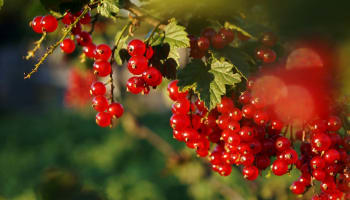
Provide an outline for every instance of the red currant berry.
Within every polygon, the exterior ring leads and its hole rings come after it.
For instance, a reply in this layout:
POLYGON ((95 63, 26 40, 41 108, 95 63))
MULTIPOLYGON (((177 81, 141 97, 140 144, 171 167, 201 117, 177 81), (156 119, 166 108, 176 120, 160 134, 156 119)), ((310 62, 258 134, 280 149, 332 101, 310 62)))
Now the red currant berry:
MULTIPOLYGON (((91 15, 89 12, 87 13, 81 18, 79 22, 82 24, 89 24, 91 21, 91 15)), ((80 12, 75 13, 75 17, 79 17, 82 13, 82 11, 78 11, 80 12)))
POLYGON ((105 112, 99 112, 98 114, 97 112, 96 119, 96 123, 101 127, 106 127, 110 125, 111 125, 111 115, 109 113, 105 112))
POLYGON ((79 45, 84 46, 85 46, 91 43, 92 41, 91 35, 87 32, 83 31, 82 32, 76 35, 76 39, 79 45))
POLYGON ((340 121, 339 117, 335 116, 331 116, 331 118, 330 116, 327 122, 327 130, 332 131, 337 131, 341 128, 342 124, 341 119, 340 121))
POLYGON ((240 124, 238 122, 234 121, 229 121, 227 125, 227 129, 234 133, 237 133, 240 129, 240 124))
POLYGON ((144 87, 145 83, 143 79, 139 77, 132 77, 128 79, 126 86, 127 86, 127 90, 130 92, 134 94, 138 94, 142 92, 144 87))
POLYGON ((203 37, 203 36, 199 38, 197 42, 197 44, 198 48, 202 51, 205 51, 209 49, 210 43, 209 39, 207 37, 203 37))
POLYGON ((265 49, 264 52, 262 60, 265 63, 272 63, 276 61, 277 56, 275 52, 276 51, 274 51, 271 49, 265 49))
POLYGON ((297 180, 302 183, 306 186, 312 185, 311 184, 311 180, 312 178, 310 174, 308 173, 304 173, 306 174, 302 174, 302 176, 297 180))
POLYGON ((57 28, 58 24, 57 20, 54 16, 50 15, 47 15, 43 17, 41 21, 41 25, 43 29, 43 31, 47 32, 51 33, 49 32, 54 32, 57 28))
POLYGON ((172 128, 177 130, 181 130, 190 126, 190 119, 187 115, 177 114, 173 114, 171 118, 170 119, 170 124, 172 128))
POLYGON ((255 57, 258 59, 263 60, 264 59, 264 55, 267 48, 263 47, 259 47, 255 49, 255 57))
POLYGON ((293 149, 291 148, 289 149, 288 149, 282 152, 283 158, 288 164, 296 164, 296 163, 298 160, 298 156, 297 152, 293 149))
POLYGON ((240 163, 245 166, 249 166, 253 164, 254 160, 254 155, 250 153, 248 154, 242 155, 240 158, 240 163))
POLYGON ((243 126, 238 133, 240 137, 243 140, 241 141, 248 142, 249 142, 253 140, 254 138, 254 133, 252 128, 247 126, 243 126))
POLYGON ((115 116, 116 118, 120 118, 123 114, 124 113, 124 109, 122 105, 123 104, 117 103, 111 103, 108 107, 108 113, 112 115, 110 116, 115 116))
POLYGON ((272 165, 272 171, 275 175, 280 176, 284 175, 285 174, 289 171, 288 164, 286 161, 279 159, 277 159, 277 161, 276 159, 272 165))
POLYGON ((315 169, 317 170, 313 170, 312 174, 315 179, 319 181, 323 181, 325 179, 326 175, 325 171, 324 171, 320 169, 315 169))
POLYGON ((234 32, 230 30, 222 28, 219 32, 223 37, 226 43, 227 44, 231 43, 234 39, 234 32))
POLYGON ((275 147, 277 151, 282 152, 290 148, 291 144, 290 140, 288 138, 284 137, 281 137, 277 138, 277 139, 275 143, 275 147))
POLYGON ((340 154, 337 150, 333 149, 330 149, 326 151, 324 155, 324 159, 328 165, 329 164, 338 163, 338 162, 340 159, 340 154))
POLYGON ((313 133, 324 133, 327 129, 327 125, 325 121, 321 120, 317 120, 313 121, 310 125, 310 127, 313 133))
POLYGON ((173 114, 182 114, 186 115, 189 112, 190 108, 190 101, 185 98, 181 99, 177 100, 179 101, 174 102, 174 104, 172 106, 172 110, 173 114))
POLYGON ((271 161, 269 157, 265 155, 258 155, 255 160, 256 160, 256 165, 258 169, 263 170, 270 166, 271 161))
POLYGON ((43 17, 41 16, 36 16, 32 21, 30 24, 34 32, 39 33, 43 33, 41 21, 43 17))
POLYGON ((81 33, 82 32, 82 28, 80 23, 77 23, 72 29, 72 31, 73 35, 77 35, 81 33))
POLYGON ((235 121, 240 121, 242 118, 242 114, 241 110, 238 109, 238 108, 234 108, 230 110, 229 109, 229 113, 228 111, 227 113, 230 118, 231 119, 235 121))
POLYGON ((320 152, 325 151, 329 148, 331 144, 331 140, 329 136, 323 133, 316 133, 311 139, 311 144, 314 149, 320 152))
POLYGON ((105 96, 97 96, 92 100, 92 104, 95 110, 99 112, 101 112, 105 111, 108 107, 108 101, 105 96))
POLYGON ((251 96, 249 92, 247 91, 243 92, 239 97, 239 102, 243 104, 249 104, 251 99, 251 96))
POLYGON ((95 59, 107 60, 111 57, 112 53, 111 49, 108 45, 104 44, 101 44, 97 46, 95 50, 96 51, 95 55, 95 59))
POLYGON ((228 97, 222 97, 221 101, 222 102, 218 104, 217 107, 218 112, 223 113, 229 112, 229 110, 232 110, 234 106, 234 104, 232 100, 233 99, 231 99, 228 97))
POLYGON ((88 44, 83 47, 83 51, 85 55, 89 58, 95 58, 96 54, 96 45, 92 43, 90 43, 88 44))
POLYGON ((316 169, 322 169, 324 168, 326 164, 324 159, 318 156, 316 156, 312 158, 310 162, 310 164, 311 168, 316 169))
POLYGON ((65 39, 64 39, 60 45, 61 50, 66 53, 68 54, 72 53, 75 49, 75 44, 73 40, 67 38, 65 39))
POLYGON ((66 25, 69 25, 74 22, 75 18, 74 14, 73 16, 72 13, 68 12, 63 16, 62 21, 62 23, 66 25))
POLYGON ((143 72, 147 70, 148 66, 148 60, 143 56, 134 56, 130 58, 128 62, 128 68, 131 73, 135 75, 139 75, 143 73, 143 72))
POLYGON ((160 85, 162 81, 162 76, 161 72, 156 68, 154 67, 150 67, 145 71, 143 72, 142 76, 146 83, 149 85, 154 87, 160 85))
POLYGON ((283 122, 279 120, 275 119, 273 120, 271 120, 271 129, 273 130, 277 130, 278 131, 282 130, 283 126, 283 122))
MULTIPOLYGON (((326 180, 321 183, 320 187, 323 192, 330 194, 336 189, 336 185, 332 179, 328 179, 330 180, 326 180)), ((333 178, 332 176, 331 178, 333 178)))
POLYGON ((229 176, 231 174, 232 170, 232 169, 231 165, 225 164, 224 165, 220 165, 218 171, 221 176, 229 176))
POLYGON ((101 82, 94 82, 91 86, 90 90, 90 94, 94 96, 105 95, 106 91, 106 89, 105 85, 101 82))
POLYGON ((277 39, 276 35, 271 32, 267 32, 263 34, 261 38, 261 43, 266 46, 268 47, 272 47, 276 45, 277 39))
POLYGON ((242 173, 245 179, 253 181, 254 180, 258 177, 259 173, 259 171, 257 167, 253 166, 246 166, 242 169, 242 173))
POLYGON ((130 55, 133 56, 144 56, 144 55, 146 51, 146 46, 144 42, 140 40, 136 39, 131 41, 130 42, 127 47, 127 49, 130 55))
POLYGON ((148 48, 146 50, 145 56, 147 60, 148 58, 148 60, 152 58, 154 54, 154 51, 152 47, 150 46, 148 46, 148 48))
POLYGON ((226 43, 226 42, 222 35, 218 33, 219 34, 215 34, 213 37, 212 35, 211 42, 212 46, 216 49, 221 49, 225 47, 226 43))
POLYGON ((268 116, 267 112, 260 110, 258 111, 256 111, 254 115, 254 122, 258 125, 259 125, 263 126, 267 124, 269 120, 269 116, 268 116))
POLYGON ((255 112, 255 107, 253 105, 249 104, 245 105, 242 107, 242 113, 243 117, 248 118, 246 119, 251 119, 253 116, 255 112))
POLYGON ((180 92, 178 86, 177 87, 178 80, 173 80, 175 81, 171 81, 168 85, 167 90, 169 94, 169 96, 173 101, 177 101, 179 99, 186 98, 186 97, 188 93, 187 91, 185 92, 180 92))
POLYGON ((98 60, 94 62, 93 67, 94 70, 99 76, 104 77, 110 74, 111 72, 111 67, 110 63, 104 60, 98 60))
POLYGON ((182 136, 182 131, 174 130, 173 131, 173 138, 181 142, 181 141, 185 141, 183 137, 182 136))
POLYGON ((296 181, 290 186, 290 190, 295 194, 302 194, 304 193, 306 188, 304 184, 298 181, 296 181))

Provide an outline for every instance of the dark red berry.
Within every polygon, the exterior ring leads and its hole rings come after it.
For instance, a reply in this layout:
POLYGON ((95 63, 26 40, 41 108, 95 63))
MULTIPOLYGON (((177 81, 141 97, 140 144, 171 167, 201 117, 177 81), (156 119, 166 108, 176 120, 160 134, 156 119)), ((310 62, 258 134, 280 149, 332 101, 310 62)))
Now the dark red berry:
POLYGON ((203 30, 201 35, 204 37, 209 38, 207 39, 211 39, 216 33, 216 31, 212 28, 207 28, 203 30))
POLYGON ((222 28, 219 32, 223 37, 226 43, 227 44, 231 43, 234 39, 234 32, 231 30, 226 29, 222 28))
POLYGON ((277 36, 271 32, 267 32, 263 34, 261 38, 261 43, 266 46, 268 47, 272 47, 276 45, 277 40, 277 36))
POLYGON ((213 37, 212 35, 211 42, 212 46, 216 49, 221 49, 225 47, 226 43, 226 42, 222 35, 218 33, 219 34, 215 34, 213 37))
POLYGON ((63 16, 62 21, 62 23, 66 24, 64 25, 69 25, 74 22, 75 18, 74 14, 73 16, 72 13, 68 12, 63 16))
POLYGON ((87 32, 83 31, 82 32, 76 35, 76 39, 79 45, 84 46, 85 46, 91 43, 92 41, 91 35, 87 32))
POLYGON ((209 39, 207 37, 203 37, 203 36, 199 38, 197 42, 197 44, 198 48, 202 51, 205 51, 209 49, 210 43, 209 39))
POLYGON ((277 56, 274 50, 270 49, 265 49, 264 52, 262 60, 265 63, 272 63, 276 61, 277 56))

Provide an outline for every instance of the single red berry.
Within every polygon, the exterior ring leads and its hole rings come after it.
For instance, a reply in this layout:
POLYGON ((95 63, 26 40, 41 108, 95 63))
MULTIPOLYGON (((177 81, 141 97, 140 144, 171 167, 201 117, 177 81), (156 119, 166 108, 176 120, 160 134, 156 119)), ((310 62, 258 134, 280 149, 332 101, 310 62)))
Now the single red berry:
POLYGON ((331 177, 331 178, 322 182, 320 186, 321 190, 326 193, 331 194, 336 188, 336 183, 335 185, 334 180, 331 179, 334 177, 331 177))
POLYGON ((75 18, 75 17, 72 13, 68 12, 63 16, 62 21, 62 23, 66 25, 69 25, 74 22, 75 18))
POLYGON ((95 58, 96 54, 96 45, 92 43, 90 43, 88 44, 83 47, 83 51, 85 55, 89 58, 95 58))
POLYGON ((305 173, 297 180, 306 186, 310 186, 311 184, 311 180, 312 178, 310 174, 309 173, 305 173))
POLYGON ((142 92, 145 84, 144 80, 140 77, 132 77, 128 79, 126 86, 127 86, 127 90, 132 93, 134 94, 138 94, 142 92))
POLYGON ((289 171, 288 164, 286 161, 280 159, 276 159, 278 160, 275 160, 271 167, 272 167, 272 171, 275 175, 280 176, 284 175, 285 174, 289 171))
POLYGON ((75 44, 73 40, 67 38, 65 39, 64 39, 60 45, 61 50, 66 53, 68 54, 72 53, 75 49, 75 44))
POLYGON ((342 123, 339 117, 335 116, 331 116, 328 118, 327 125, 327 130, 332 131, 337 131, 341 128, 342 124, 342 123))
POLYGON ((110 63, 104 60, 96 60, 93 65, 94 72, 98 74, 99 76, 104 77, 110 74, 111 72, 111 67, 110 63))
POLYGON ((225 164, 224 165, 220 165, 218 170, 220 175, 223 176, 229 176, 231 174, 232 170, 232 169, 231 165, 225 164))
POLYGON ((227 129, 228 123, 230 121, 230 117, 229 116, 225 114, 226 115, 223 115, 219 116, 216 122, 220 129, 222 130, 227 129))
POLYGON ((243 155, 252 154, 252 149, 251 149, 249 144, 245 143, 241 143, 237 146, 237 150, 243 155))
POLYGON ((306 188, 304 184, 298 181, 296 181, 290 186, 290 190, 295 194, 302 194, 304 193, 306 188))
POLYGON ((267 32, 263 34, 261 38, 261 43, 266 46, 268 47, 272 47, 276 45, 277 39, 277 38, 275 34, 271 32, 267 32))
POLYGON ((251 96, 249 92, 248 91, 244 91, 239 97, 239 99, 238 99, 240 103, 245 104, 249 104, 251 99, 251 96))
POLYGON ((311 139, 311 144, 314 149, 320 152, 325 151, 329 148, 331 144, 331 140, 329 136, 323 133, 316 133, 311 139))
POLYGON ((171 81, 168 85, 167 89, 169 96, 173 101, 177 101, 177 100, 182 98, 186 98, 186 97, 188 93, 188 91, 184 92, 180 92, 178 86, 177 87, 178 80, 175 80, 171 81))
POLYGON ((197 44, 198 48, 202 51, 205 51, 209 49, 210 43, 209 39, 207 37, 203 37, 203 36, 199 38, 197 42, 197 44))
POLYGON ((90 94, 94 96, 105 95, 106 91, 106 89, 105 85, 101 82, 95 82, 91 85, 90 90, 90 94))
POLYGON ((117 103, 111 103, 108 107, 108 112, 111 116, 115 116, 115 117, 119 118, 123 115, 124 111, 124 109, 122 105, 123 104, 117 103))
POLYGON ((238 122, 234 121, 229 121, 227 124, 227 129, 234 133, 237 133, 240 129, 240 124, 238 122))
POLYGON ((92 100, 92 104, 95 110, 99 112, 101 112, 105 111, 108 107, 108 101, 105 96, 100 95, 100 96, 93 97, 95 98, 92 100))
POLYGON ((144 42, 140 40, 136 39, 135 39, 131 41, 130 41, 127 47, 127 49, 130 55, 133 56, 144 56, 144 55, 146 51, 146 46, 144 42))
POLYGON ((265 47, 259 47, 255 49, 255 57, 258 59, 263 60, 264 59, 264 55, 267 48, 265 47))
POLYGON ((275 147, 277 151, 282 152, 290 148, 291 144, 290 140, 288 138, 284 137, 280 136, 282 137, 277 138, 276 142, 275 143, 275 147))
POLYGON ((111 48, 107 45, 105 44, 101 44, 97 46, 95 50, 96 51, 95 55, 95 59, 99 59, 108 61, 112 54, 111 48))
POLYGON ((39 33, 43 33, 43 31, 41 21, 43 17, 41 16, 36 16, 32 21, 30 24, 34 32, 39 33))
POLYGON ((73 35, 77 35, 81 33, 82 32, 82 28, 80 23, 77 23, 72 29, 72 31, 73 35))
POLYGON ((258 168, 252 165, 253 166, 246 166, 242 169, 242 173, 245 179, 251 180, 252 181, 256 179, 258 177, 259 173, 259 172, 258 168))
POLYGON ((228 110, 232 110, 234 106, 234 102, 233 104, 232 98, 231 100, 229 97, 222 97, 221 101, 217 106, 217 110, 221 113, 225 113, 230 111, 228 110))
POLYGON ((219 34, 215 34, 213 37, 212 35, 211 42, 212 46, 216 49, 221 49, 225 47, 226 43, 226 42, 222 35, 218 33, 219 34))
POLYGON ((155 86, 153 87, 160 85, 162 81, 162 75, 160 71, 156 68, 154 67, 150 67, 145 71, 143 72, 142 76, 146 83, 151 86, 155 86))
POLYGON ((254 133, 252 128, 247 126, 243 126, 238 133, 240 137, 243 140, 241 141, 248 142, 249 142, 253 140, 254 138, 254 133))
POLYGON ((231 30, 227 30, 229 29, 222 28, 219 32, 223 37, 226 43, 227 44, 231 43, 234 39, 234 32, 231 30))
POLYGON ((253 164, 254 160, 254 155, 251 153, 243 155, 240 157, 240 163, 245 166, 249 166, 253 164))
POLYGON ((320 169, 315 169, 317 170, 313 170, 312 174, 315 179, 319 181, 323 181, 325 179, 326 175, 325 171, 320 169))
POLYGON ((91 43, 92 41, 91 35, 87 32, 83 31, 82 32, 76 35, 76 39, 79 45, 84 46, 85 46, 91 43))
POLYGON ((196 59, 200 59, 205 56, 206 52, 207 51, 203 51, 198 48, 200 47, 193 47, 195 48, 191 48, 190 55, 190 57, 192 57, 196 59))
POLYGON ((258 155, 255 160, 256 160, 256 165, 258 169, 263 170, 270 166, 271 162, 270 158, 268 156, 264 155, 258 155))
POLYGON ((173 130, 173 138, 181 142, 181 141, 185 141, 183 137, 182 136, 182 131, 184 130, 179 131, 177 130, 173 130))
POLYGON ((324 155, 324 159, 328 165, 329 164, 338 163, 338 162, 340 159, 341 158, 340 155, 339 151, 338 151, 334 149, 330 149, 326 151, 324 155))
POLYGON ((326 165, 325 160, 319 156, 316 156, 312 158, 310 162, 310 164, 311 168, 316 169, 323 169, 326 165))
POLYGON ((148 46, 146 50, 145 56, 147 60, 148 58, 148 60, 152 58, 154 54, 154 51, 152 47, 150 46, 148 46))
POLYGON ((263 126, 267 124, 269 120, 269 116, 267 112, 260 110, 259 110, 255 112, 254 117, 254 122, 258 125, 259 125, 263 126))
POLYGON ((41 21, 41 26, 42 24, 43 31, 50 32, 48 33, 53 32, 57 29, 58 24, 57 20, 54 16, 50 15, 47 15, 43 17, 41 21))
POLYGON ((230 109, 227 113, 227 114, 230 118, 231 119, 235 121, 240 121, 242 118, 242 114, 241 110, 240 110, 237 108, 234 108, 230 109))
POLYGON ((96 119, 96 123, 101 127, 106 127, 110 125, 111 123, 111 115, 109 113, 105 112, 99 112, 98 114, 97 112, 96 119))
POLYGON ((170 119, 170 124, 173 129, 179 130, 183 130, 185 128, 189 127, 191 122, 190 123, 190 119, 187 115, 177 114, 173 114, 171 118, 170 119))
POLYGON ((289 164, 296 164, 296 163, 298 160, 298 155, 296 151, 294 149, 290 148, 282 152, 283 159, 289 164))
POLYGON ((262 60, 265 63, 272 63, 276 61, 277 56, 274 50, 270 49, 265 49, 264 52, 262 60))
POLYGON ((216 33, 216 31, 212 28, 207 28, 203 30, 201 34, 202 36, 208 38, 206 39, 211 39, 216 33))
POLYGON ((245 105, 242 108, 242 113, 243 117, 248 118, 246 119, 250 119, 253 118, 255 111, 255 107, 253 105, 249 104, 245 105))
MULTIPOLYGON (((79 22, 82 24, 89 24, 91 21, 91 15, 89 12, 87 13, 81 18, 79 22)), ((82 13, 82 11, 80 11, 74 14, 76 16, 74 17, 79 17, 82 13)))
POLYGON ((173 114, 182 114, 186 115, 189 112, 190 108, 190 101, 185 98, 181 99, 177 100, 179 101, 174 102, 174 104, 172 106, 172 110, 173 114))
POLYGON ((134 56, 129 59, 128 64, 128 68, 131 73, 135 75, 139 75, 141 74, 148 69, 148 60, 143 56, 141 56, 137 55, 139 56, 134 56))
POLYGON ((327 125, 326 121, 319 119, 314 121, 310 124, 310 128, 313 133, 325 133, 325 132, 327 129, 327 125))

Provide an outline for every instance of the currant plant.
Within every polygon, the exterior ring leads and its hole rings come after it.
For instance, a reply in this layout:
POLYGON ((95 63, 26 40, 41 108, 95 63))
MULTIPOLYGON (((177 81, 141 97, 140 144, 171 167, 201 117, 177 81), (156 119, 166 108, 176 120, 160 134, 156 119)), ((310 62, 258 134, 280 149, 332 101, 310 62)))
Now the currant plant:
POLYGON ((42 36, 35 44, 33 50, 29 51, 26 60, 34 57, 47 35, 62 27, 62 34, 57 42, 50 46, 31 71, 24 76, 25 80, 34 75, 47 57, 59 46, 63 53, 70 54, 79 51, 85 59, 93 62, 91 69, 95 77, 91 79, 90 93, 93 98, 92 105, 96 112, 96 123, 102 127, 112 127, 114 121, 123 116, 124 108, 116 99, 115 92, 116 66, 126 66, 131 76, 123 85, 129 93, 146 95, 165 81, 170 81, 167 88, 168 94, 172 102, 170 124, 173 130, 173 137, 195 151, 198 156, 208 158, 212 170, 223 176, 229 176, 234 165, 238 166, 244 178, 251 181, 257 179, 264 170, 269 170, 276 176, 286 175, 293 169, 299 170, 302 176, 290 186, 291 192, 298 195, 303 194, 311 188, 319 188, 312 199, 348 199, 350 194, 350 136, 348 136, 348 122, 344 113, 339 111, 337 102, 332 100, 327 81, 329 69, 310 67, 289 69, 284 65, 283 43, 276 34, 262 25, 250 24, 242 16, 236 15, 225 20, 214 20, 200 19, 208 23, 199 30, 192 30, 190 22, 178 21, 171 17, 164 21, 159 20, 143 11, 140 6, 126 0, 120 2, 112 0, 90 0, 69 4, 59 3, 55 5, 44 3, 52 11, 49 15, 35 17, 30 23, 32 30, 42 36), (92 34, 99 16, 115 21, 124 20, 126 25, 116 33, 114 44, 95 44, 92 34), (134 33, 144 22, 154 27, 145 37, 134 37, 134 33), (128 11, 128 16, 122 16, 120 9, 128 11), (186 60, 186 65, 180 65, 181 60, 186 60), (182 50, 185 56, 179 56, 182 50))

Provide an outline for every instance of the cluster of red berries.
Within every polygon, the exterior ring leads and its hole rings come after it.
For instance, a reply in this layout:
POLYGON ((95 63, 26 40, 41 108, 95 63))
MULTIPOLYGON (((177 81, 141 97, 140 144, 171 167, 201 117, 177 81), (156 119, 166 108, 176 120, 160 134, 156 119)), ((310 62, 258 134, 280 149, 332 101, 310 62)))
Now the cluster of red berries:
POLYGON ((191 35, 188 36, 190 40, 190 55, 191 57, 199 59, 206 55, 207 52, 210 47, 210 44, 213 48, 217 49, 221 49, 223 48, 234 40, 235 36, 233 31, 224 28, 220 29, 218 33, 212 28, 208 28, 204 29, 200 37, 196 38, 195 36, 191 35))
POLYGON ((144 94, 148 94, 150 90, 150 86, 156 88, 162 81, 162 73, 156 68, 149 65, 149 61, 153 56, 154 52, 151 46, 147 46, 143 41, 136 39, 129 42, 127 49, 128 53, 131 57, 128 61, 128 69, 130 73, 135 75, 128 79, 126 86, 128 91, 134 94, 138 94, 140 93, 144 94))
POLYGON ((268 64, 275 62, 277 57, 276 52, 272 49, 271 48, 275 46, 277 43, 277 37, 271 32, 265 32, 260 39, 262 46, 256 48, 255 53, 256 58, 263 62, 263 63, 268 64))
POLYGON ((335 116, 331 116, 326 120, 317 120, 307 125, 310 129, 304 129, 295 133, 290 132, 290 138, 286 137, 287 126, 264 109, 255 98, 251 96, 250 90, 253 86, 254 81, 248 81, 247 88, 237 99, 238 104, 236 106, 232 97, 223 97, 221 103, 214 109, 208 112, 202 101, 192 99, 188 93, 179 91, 176 80, 167 85, 170 98, 175 101, 172 107, 172 115, 170 119, 170 123, 173 130, 173 136, 176 140, 185 142, 188 147, 196 150, 198 156, 203 157, 209 156, 209 160, 213 170, 223 176, 231 175, 232 165, 241 166, 243 177, 249 180, 255 180, 261 171, 270 167, 274 175, 281 176, 290 172, 293 165, 302 172, 302 176, 289 187, 294 194, 302 194, 309 188, 314 180, 320 181, 322 194, 313 199, 340 199, 350 191, 350 157, 347 153, 350 149, 350 137, 342 138, 337 132, 342 126, 341 120, 335 116), (294 147, 296 140, 301 140, 300 157, 294 147), (215 146, 210 152, 211 142, 215 146), (293 135, 297 135, 294 139, 293 135))
POLYGON ((47 33, 53 32, 57 29, 58 25, 58 21, 57 20, 54 16, 50 15, 45 15, 47 16, 37 16, 31 21, 30 25, 32 28, 34 32, 42 34, 44 32, 49 32, 47 33))

